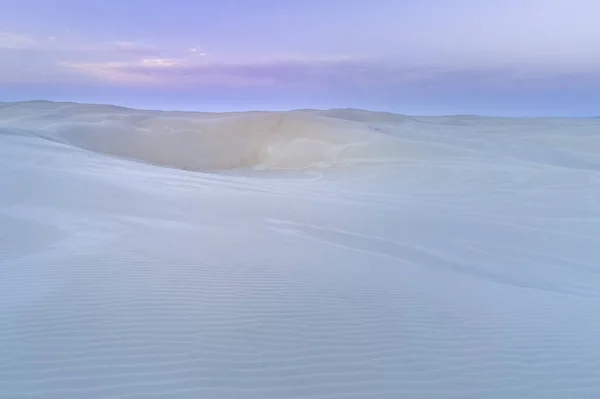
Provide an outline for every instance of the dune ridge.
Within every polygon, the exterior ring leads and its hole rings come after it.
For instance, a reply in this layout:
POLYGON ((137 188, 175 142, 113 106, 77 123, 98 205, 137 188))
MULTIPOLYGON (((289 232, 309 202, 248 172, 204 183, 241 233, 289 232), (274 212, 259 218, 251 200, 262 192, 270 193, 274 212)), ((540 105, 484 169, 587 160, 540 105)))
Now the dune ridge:
POLYGON ((270 113, 258 112, 223 114, 187 113, 147 111, 139 111, 109 106, 87 106, 75 104, 34 103, 17 106, 5 106, 0 114, 0 119, 23 126, 28 126, 36 135, 92 151, 143 161, 158 165, 197 171, 252 168, 261 169, 297 169, 337 165, 348 163, 366 161, 385 155, 393 144, 393 140, 377 131, 348 119, 330 118, 338 114, 327 112, 286 112, 270 113))

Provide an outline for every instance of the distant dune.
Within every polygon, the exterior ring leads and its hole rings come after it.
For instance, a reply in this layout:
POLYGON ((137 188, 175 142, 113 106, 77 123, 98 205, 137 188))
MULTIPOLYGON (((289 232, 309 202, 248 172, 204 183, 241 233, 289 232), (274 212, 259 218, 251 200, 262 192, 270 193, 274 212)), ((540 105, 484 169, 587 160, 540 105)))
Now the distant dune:
MULTIPOLYGON (((491 133, 500 126, 536 129, 546 126, 538 120, 494 118, 463 115, 439 117, 420 117, 353 109, 301 110, 282 112, 209 113, 135 110, 118 106, 69 103, 53 103, 46 100, 16 103, 6 103, 0 109, 0 124, 5 132, 13 126, 20 131, 97 152, 180 169, 202 171, 237 169, 299 169, 315 167, 348 166, 364 163, 418 160, 429 157, 458 156, 466 151, 472 155, 482 149, 461 146, 460 139, 467 133, 479 133, 478 129, 488 129, 491 133), (429 130, 437 132, 455 126, 464 127, 449 148, 442 140, 424 140, 429 130)), ((545 120, 546 124, 561 126, 561 121, 545 120)))

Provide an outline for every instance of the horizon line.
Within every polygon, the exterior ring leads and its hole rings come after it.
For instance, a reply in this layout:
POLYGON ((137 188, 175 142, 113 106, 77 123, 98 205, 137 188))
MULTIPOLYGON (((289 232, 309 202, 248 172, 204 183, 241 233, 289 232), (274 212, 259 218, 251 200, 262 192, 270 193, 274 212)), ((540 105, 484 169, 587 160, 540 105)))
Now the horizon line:
POLYGON ((524 116, 505 116, 478 114, 463 113, 453 114, 412 114, 373 109, 349 107, 315 108, 293 108, 282 110, 254 109, 248 109, 240 111, 217 111, 187 110, 134 107, 125 105, 109 103, 101 103, 70 101, 62 101, 39 99, 34 99, 30 100, 8 101, 0 101, 0 105, 11 104, 41 103, 64 104, 115 107, 127 110, 149 112, 171 112, 194 113, 227 114, 252 113, 273 113, 296 112, 305 112, 312 111, 316 112, 333 111, 353 111, 385 114, 414 117, 471 117, 486 118, 509 119, 595 119, 600 118, 600 116, 558 116, 546 115, 524 116))

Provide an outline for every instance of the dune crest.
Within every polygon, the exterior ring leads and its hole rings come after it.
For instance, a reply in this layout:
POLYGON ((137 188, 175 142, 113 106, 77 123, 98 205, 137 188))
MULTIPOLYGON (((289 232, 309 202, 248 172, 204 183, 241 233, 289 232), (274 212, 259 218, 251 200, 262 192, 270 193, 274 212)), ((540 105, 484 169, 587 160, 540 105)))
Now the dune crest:
MULTIPOLYGON (((346 118, 332 117, 314 112, 284 112, 264 113, 260 112, 215 114, 141 111, 105 106, 95 106, 43 103, 30 103, 27 110, 15 105, 0 108, 0 120, 18 122, 20 127, 27 126, 38 135, 92 151, 146 162, 161 166, 200 171, 247 168, 264 169, 298 169, 349 164, 356 162, 366 162, 385 156, 394 144, 394 140, 362 123, 354 121, 353 115, 347 113, 346 118)), ((345 116, 337 111, 336 116, 345 116)))

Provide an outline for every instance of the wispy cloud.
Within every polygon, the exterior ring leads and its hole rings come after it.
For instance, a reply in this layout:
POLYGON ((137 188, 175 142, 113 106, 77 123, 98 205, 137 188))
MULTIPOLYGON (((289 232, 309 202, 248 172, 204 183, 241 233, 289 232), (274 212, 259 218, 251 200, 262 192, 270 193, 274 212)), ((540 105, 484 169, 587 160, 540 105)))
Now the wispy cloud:
POLYGON ((56 39, 53 37, 43 37, 39 38, 28 35, 12 33, 10 32, 0 31, 0 50, 5 49, 13 49, 11 50, 21 49, 42 48, 54 43, 56 39))
POLYGON ((34 83, 51 82, 79 82, 89 80, 94 76, 98 79, 126 82, 128 78, 139 81, 145 81, 149 83, 153 81, 150 77, 134 76, 124 71, 118 70, 125 65, 141 65, 146 67, 159 66, 173 66, 172 62, 167 61, 168 57, 162 55, 166 52, 154 44, 130 40, 100 41, 85 40, 72 34, 59 36, 38 36, 12 32, 0 31, 0 84, 34 83), (73 74, 73 68, 89 74, 73 74))
POLYGON ((170 69, 174 68, 180 64, 181 60, 162 58, 146 58, 131 62, 116 61, 110 62, 59 62, 58 65, 87 76, 97 78, 105 81, 128 84, 150 84, 159 85, 163 83, 159 77, 149 73, 145 74, 139 73, 134 73, 136 68, 147 71, 166 69, 170 69))
POLYGON ((507 90, 518 88, 561 84, 561 80, 570 84, 600 83, 600 73, 577 73, 569 69, 543 70, 536 68, 487 67, 475 68, 427 64, 419 65, 408 65, 396 59, 369 57, 353 57, 345 55, 315 56, 301 56, 297 55, 255 60, 223 60, 216 57, 204 57, 200 59, 180 58, 147 58, 124 62, 66 62, 61 65, 89 77, 126 85, 143 85, 174 88, 181 87, 225 86, 230 87, 274 87, 303 90, 318 89, 334 90, 339 89, 395 88, 422 85, 424 89, 436 89, 471 88, 507 90))
POLYGON ((381 73, 384 67, 367 60, 345 56, 320 56, 316 57, 298 56, 290 56, 270 59, 254 60, 220 60, 215 57, 204 57, 200 60, 185 58, 147 58, 129 62, 94 62, 90 63, 68 62, 61 64, 79 72, 95 77, 123 83, 175 86, 190 85, 258 86, 287 85, 293 86, 320 85, 332 85, 351 80, 358 82, 374 82, 381 78, 381 73))
POLYGON ((161 49, 157 46, 146 43, 133 41, 119 40, 111 42, 93 41, 86 41, 73 35, 65 36, 38 36, 12 32, 0 31, 0 51, 6 50, 50 51, 55 55, 72 56, 77 52, 79 57, 95 55, 110 57, 117 57, 125 55, 142 56, 157 56, 161 54, 161 49))

